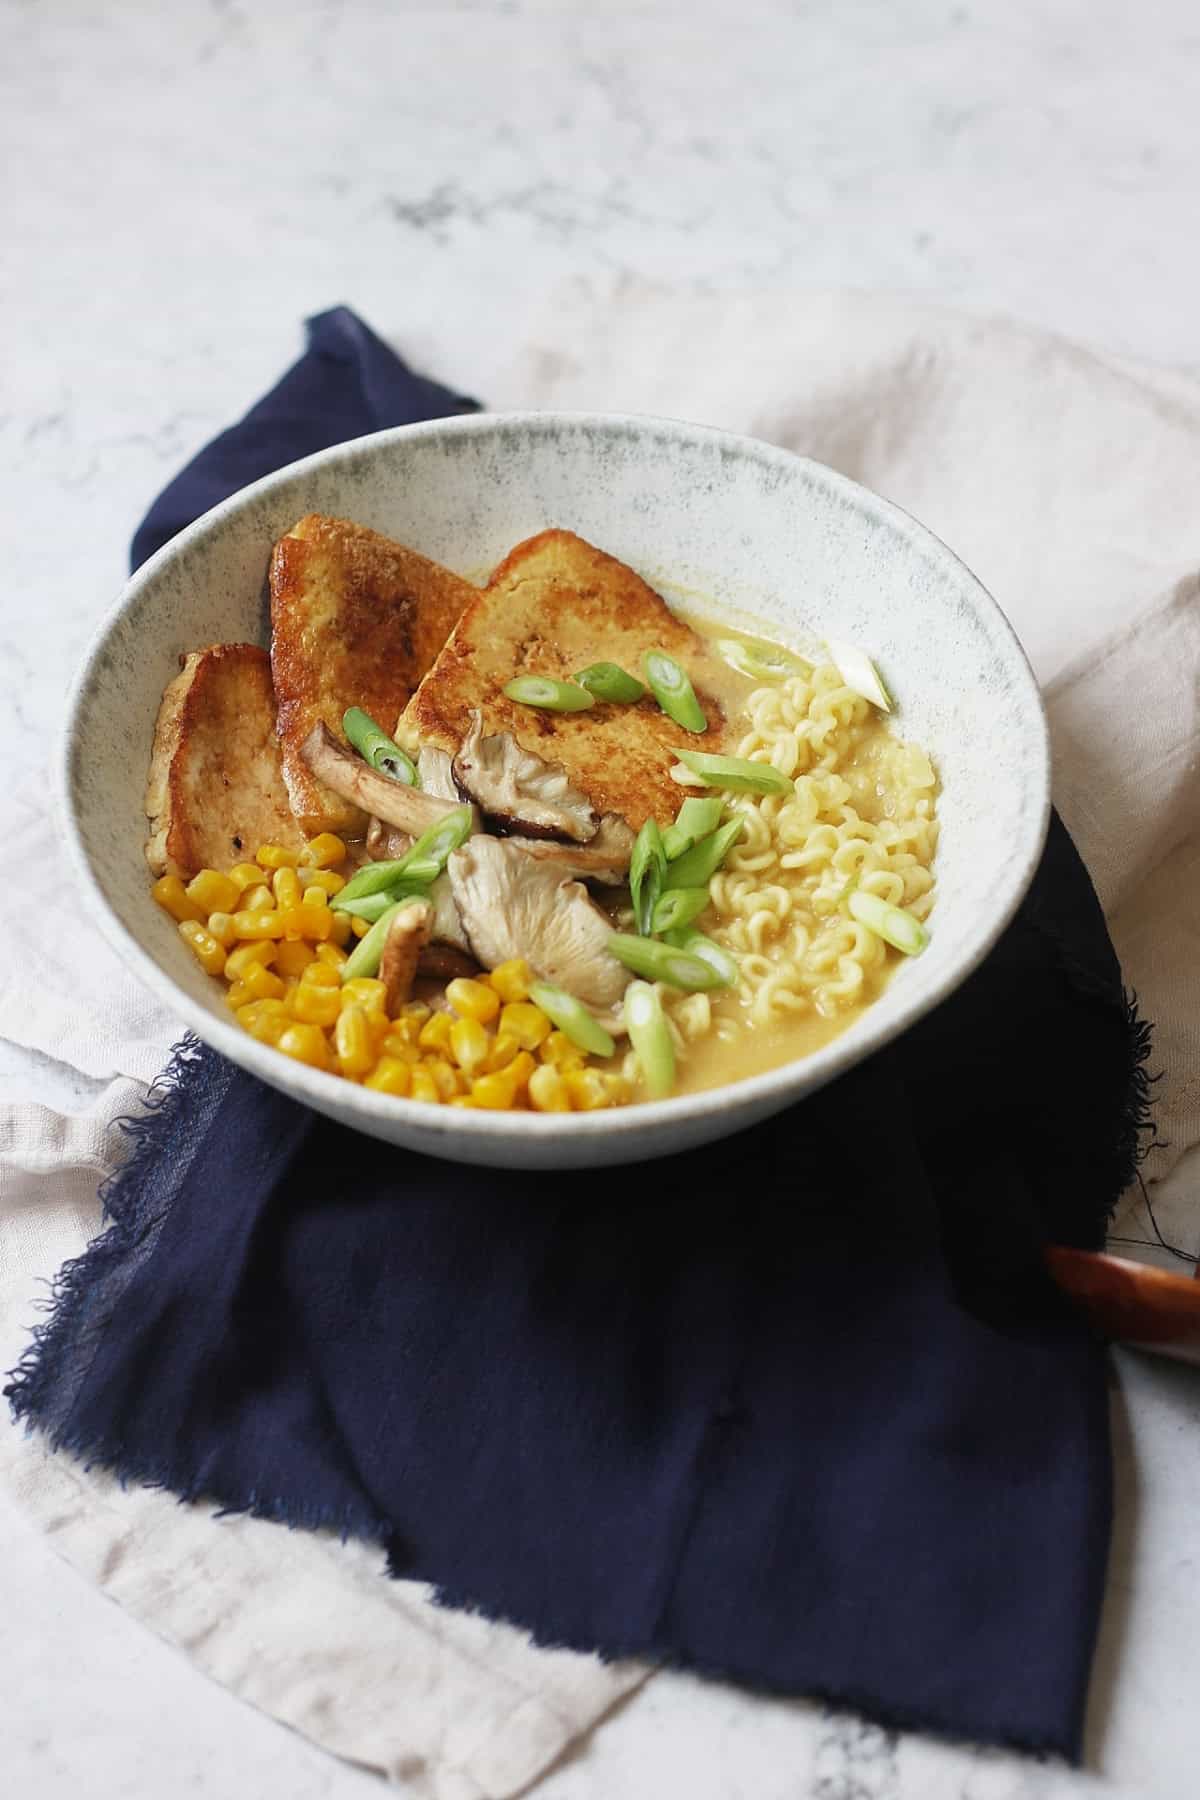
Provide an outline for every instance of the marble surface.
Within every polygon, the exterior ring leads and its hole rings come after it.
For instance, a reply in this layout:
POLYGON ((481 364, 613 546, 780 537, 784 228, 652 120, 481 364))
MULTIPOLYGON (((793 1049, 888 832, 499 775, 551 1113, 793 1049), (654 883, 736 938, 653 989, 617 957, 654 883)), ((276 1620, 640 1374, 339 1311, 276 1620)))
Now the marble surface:
MULTIPOLYGON (((464 0, 458 4, 151 4, 1 0, 5 362, 0 409, 4 589, 0 604, 0 816, 9 845, 41 800, 45 748, 82 645, 122 576, 128 532, 147 499, 194 449, 260 392, 295 353, 301 317, 344 298, 432 372, 488 396, 562 280, 608 290, 644 278, 709 290, 783 284, 884 288, 1025 319, 1130 354, 1200 366, 1195 198, 1200 167, 1200 34, 1191 0, 1058 0, 1001 9, 963 0, 755 0, 585 7, 566 0, 464 0)), ((1131 1355, 1114 1359, 1120 1519, 1089 1724, 1088 1773, 956 1749, 678 1676, 659 1677, 543 1784, 545 1800, 632 1800, 668 1792, 703 1800, 1070 1800, 1092 1794, 1189 1795, 1200 1756, 1193 1678, 1200 1586, 1194 1500, 1200 1474, 1200 1389, 1193 1374, 1131 1355)), ((53 1799, 282 1792, 301 1800, 380 1793, 379 1785, 237 1703, 99 1597, 0 1504, 0 1730, 6 1791, 53 1799)), ((41 1060, 0 1056, 0 1103, 32 1095, 84 1106, 87 1084, 41 1060)))

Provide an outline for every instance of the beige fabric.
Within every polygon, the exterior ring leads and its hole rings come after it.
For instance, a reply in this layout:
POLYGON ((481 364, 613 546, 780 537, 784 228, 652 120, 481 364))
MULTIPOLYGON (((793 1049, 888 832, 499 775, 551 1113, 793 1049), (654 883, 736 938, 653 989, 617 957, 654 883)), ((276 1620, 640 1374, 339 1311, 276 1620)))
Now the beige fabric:
MULTIPOLYGON (((906 505, 963 553, 1012 617, 1048 690, 1057 800, 1093 872, 1130 980, 1157 1021, 1164 1148, 1147 1167, 1159 1178, 1200 1138, 1200 836, 1197 832, 1200 638, 1200 386, 1185 374, 1132 368, 1015 327, 848 295, 679 298, 627 290, 562 294, 491 400, 498 405, 588 406, 674 413, 765 436, 832 463, 906 505)), ((0 1476, 61 1552, 123 1606, 235 1692, 328 1748, 439 1800, 509 1796, 529 1783, 647 1672, 532 1646, 518 1631, 435 1608, 423 1588, 384 1580, 375 1550, 177 1504, 156 1491, 124 1491, 19 1435, 0 1424, 0 1476)), ((78 916, 49 826, 23 840, 23 884, 7 894, 0 944, 0 1038, 52 1057, 80 1077, 58 1077, 59 1103, 9 1108, 0 1126, 0 1355, 11 1366, 33 1318, 37 1283, 82 1248, 96 1226, 95 1184, 118 1152, 113 1121, 135 1102, 177 1030, 78 916)), ((1165 1228, 1200 1245, 1200 1203, 1194 1154, 1165 1185, 1165 1228)))

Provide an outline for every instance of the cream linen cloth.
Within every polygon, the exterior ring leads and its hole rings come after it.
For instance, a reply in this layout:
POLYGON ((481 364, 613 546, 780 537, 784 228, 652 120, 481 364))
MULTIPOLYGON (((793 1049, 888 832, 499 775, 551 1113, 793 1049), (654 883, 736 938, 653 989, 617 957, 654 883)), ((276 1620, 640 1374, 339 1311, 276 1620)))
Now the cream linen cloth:
MULTIPOLYGON (((956 548, 995 594, 1021 634, 1046 689, 1054 739, 1056 800, 1094 876, 1130 981, 1155 1023, 1162 1146, 1146 1164, 1163 1230, 1193 1250, 1200 1240, 1200 1098, 1200 832, 1197 828, 1200 638, 1200 384, 1187 375, 1129 366, 1008 325, 844 294, 690 298, 626 288, 605 295, 564 291, 487 393, 494 406, 578 406, 676 414, 755 434, 827 461, 909 508, 956 548)), ((45 1452, 5 1420, 0 1428, 0 1479, 72 1563, 229 1689, 334 1751, 438 1800, 509 1796, 529 1784, 648 1671, 535 1647, 516 1630, 434 1607, 423 1587, 384 1580, 377 1551, 240 1517, 219 1519, 151 1490, 122 1491, 106 1476, 45 1452)), ((24 821, 21 889, 6 894, 0 945, 0 1036, 89 1078, 74 1104, 9 1107, 0 1127, 0 1367, 16 1361, 43 1281, 97 1229, 96 1183, 120 1153, 114 1120, 135 1105, 178 1030, 78 916, 50 825, 24 821)))

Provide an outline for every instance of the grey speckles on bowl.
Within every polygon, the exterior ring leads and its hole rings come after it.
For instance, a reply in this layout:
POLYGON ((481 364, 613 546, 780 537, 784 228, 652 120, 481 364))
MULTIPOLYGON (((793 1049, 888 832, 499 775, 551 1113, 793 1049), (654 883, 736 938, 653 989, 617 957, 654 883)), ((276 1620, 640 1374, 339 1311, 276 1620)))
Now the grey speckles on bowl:
POLYGON ((710 1140, 779 1110, 861 1060, 943 999, 982 959, 1014 912, 1036 868, 1048 817, 1049 769, 1044 714, 1026 659, 999 609, 960 562, 909 516, 827 469, 766 445, 685 424, 620 416, 535 414, 461 417, 379 434, 299 462, 235 496, 169 544, 131 580, 98 636, 72 694, 64 762, 66 824, 75 862, 101 924, 142 979, 203 1038, 269 1083, 360 1130, 435 1154, 483 1164, 546 1167, 635 1161, 710 1140), (838 1040, 810 1057, 714 1092, 577 1117, 454 1112, 379 1095, 297 1065, 244 1035, 147 891, 143 786, 158 701, 184 650, 220 640, 265 640, 264 576, 273 541, 307 510, 340 514, 375 527, 464 572, 492 566, 520 539, 553 524, 570 528, 631 563, 669 595, 706 596, 708 610, 750 614, 796 645, 832 636, 859 643, 875 655, 901 699, 904 734, 933 754, 941 779, 938 897, 930 946, 838 1040))

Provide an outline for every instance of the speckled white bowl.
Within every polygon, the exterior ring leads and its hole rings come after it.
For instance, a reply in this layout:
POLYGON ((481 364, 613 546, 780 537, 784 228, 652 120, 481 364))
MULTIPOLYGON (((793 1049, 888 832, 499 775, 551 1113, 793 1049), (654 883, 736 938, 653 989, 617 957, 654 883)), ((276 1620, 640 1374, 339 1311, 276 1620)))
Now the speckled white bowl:
POLYGON ((1047 732, 1037 688, 1021 648, 997 605, 949 550, 903 512, 828 469, 759 442, 683 423, 616 415, 517 414, 462 417, 378 434, 308 458, 244 490, 176 538, 131 580, 100 630, 71 695, 63 771, 65 817, 74 866, 95 916, 134 970, 200 1037, 271 1085, 365 1133, 439 1156, 486 1165, 561 1167, 641 1161, 720 1137, 788 1106, 860 1061, 942 1001, 983 958, 1015 911, 1040 857, 1049 811, 1047 732), (933 754, 942 780, 938 892, 930 949, 901 968, 881 999, 832 1044, 809 1057, 712 1092, 583 1116, 453 1112, 380 1095, 291 1062, 243 1034, 227 1015, 220 987, 199 970, 169 921, 149 899, 142 794, 157 705, 184 649, 222 640, 267 640, 265 577, 272 542, 307 510, 344 516, 375 527, 469 575, 486 571, 517 541, 550 525, 569 527, 633 565, 671 599, 753 617, 798 647, 828 635, 856 642, 877 656, 900 700, 902 731, 933 754))

